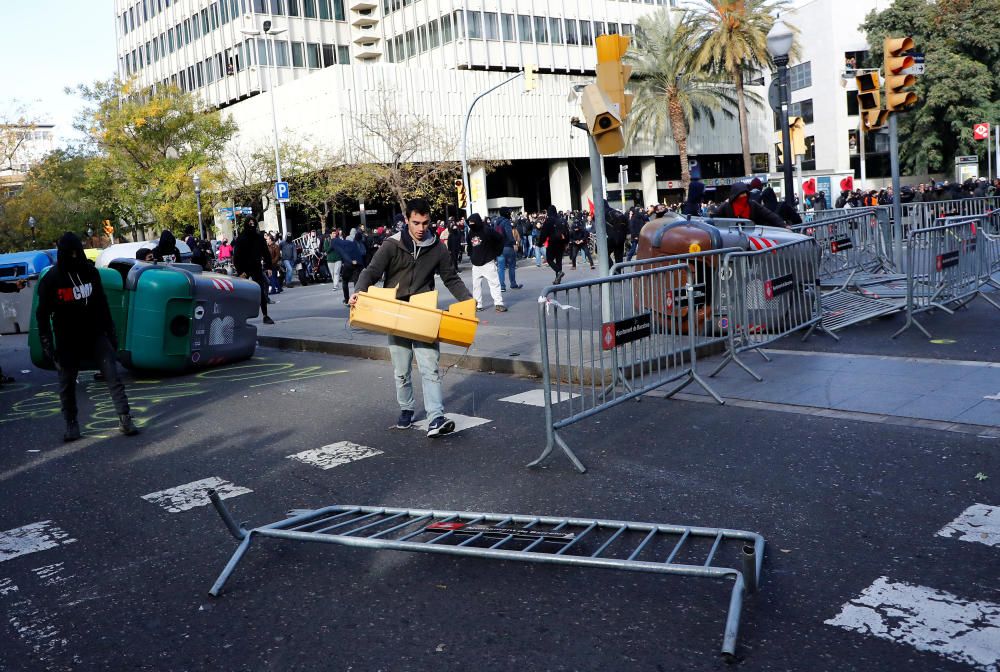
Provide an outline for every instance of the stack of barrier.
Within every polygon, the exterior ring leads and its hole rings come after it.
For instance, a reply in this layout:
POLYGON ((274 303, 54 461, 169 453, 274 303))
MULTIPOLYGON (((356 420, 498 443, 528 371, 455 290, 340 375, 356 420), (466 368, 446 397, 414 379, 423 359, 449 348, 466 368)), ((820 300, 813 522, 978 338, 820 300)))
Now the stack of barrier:
POLYGON ((817 327, 837 339, 822 325, 822 309, 818 278, 819 253, 815 239, 810 238, 783 244, 762 250, 730 253, 725 256, 721 270, 723 295, 721 309, 727 313, 729 341, 726 356, 711 375, 716 375, 731 362, 736 363, 758 381, 764 380, 739 358, 740 353, 761 348, 792 333, 806 329, 805 339, 817 327))
POLYGON ((541 465, 557 444, 580 472, 587 470, 558 432, 563 428, 668 384, 675 384, 666 396, 671 396, 695 381, 719 402, 724 402, 696 373, 696 335, 697 294, 704 295, 704 286, 696 287, 687 264, 673 264, 620 275, 546 287, 539 298, 539 322, 545 403, 546 446, 540 457, 527 466, 541 465), (688 310, 676 310, 678 305, 686 306, 688 310))
MULTIPOLYGON (((981 256, 980 267, 980 288, 988 286, 1000 291, 1000 282, 992 276, 1000 272, 1000 208, 986 214, 983 219, 979 231, 979 248, 981 256)), ((981 296, 996 307, 1000 308, 993 298, 981 292, 981 296)))
MULTIPOLYGON (((928 338, 932 335, 916 318, 917 314, 936 309, 950 314, 976 297, 982 295, 984 255, 979 249, 980 230, 987 217, 983 215, 975 217, 959 217, 939 219, 937 225, 910 231, 907 240, 907 277, 906 324, 891 336, 896 337, 914 325, 928 338)), ((987 260, 988 267, 992 260, 987 260)))
POLYGON ((913 229, 928 228, 934 226, 936 221, 943 218, 956 217, 964 217, 984 215, 1000 207, 1000 195, 991 197, 970 198, 941 201, 927 201, 906 203, 902 204, 903 234, 913 229))

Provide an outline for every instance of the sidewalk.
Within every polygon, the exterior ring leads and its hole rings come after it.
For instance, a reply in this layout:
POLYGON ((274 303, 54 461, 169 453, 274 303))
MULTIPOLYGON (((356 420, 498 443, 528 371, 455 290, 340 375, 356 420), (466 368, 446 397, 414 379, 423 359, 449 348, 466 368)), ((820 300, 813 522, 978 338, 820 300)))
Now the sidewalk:
MULTIPOLYGON (((816 415, 843 413, 864 415, 866 420, 880 422, 898 418, 897 424, 920 424, 946 429, 1000 436, 1000 413, 1000 363, 992 362, 829 352, 838 348, 818 335, 809 340, 827 352, 808 351, 809 343, 778 342, 768 353, 774 359, 770 364, 752 352, 740 356, 765 380, 758 383, 733 363, 708 383, 733 405, 748 405, 816 415)), ((517 278, 524 288, 502 294, 510 312, 495 313, 487 295, 475 344, 468 350, 446 345, 442 346, 441 366, 536 377, 542 376, 538 323, 538 299, 541 289, 552 281, 553 275, 546 265, 536 269, 533 260, 520 263, 517 278)), ((277 323, 271 327, 257 323, 260 346, 388 360, 386 336, 349 328, 341 291, 326 285, 295 287, 275 297, 269 313, 277 323)), ((575 271, 565 264, 566 282, 597 276, 583 263, 575 271)), ((721 356, 706 357, 699 353, 699 370, 704 375, 713 370, 721 356)), ((988 311, 976 316, 993 324, 992 333, 1000 332, 1000 312, 988 311)), ((710 400, 697 386, 692 386, 680 397, 694 401, 710 400)), ((851 329, 861 332, 871 328, 872 338, 885 339, 879 330, 863 324, 851 329)), ((461 270, 463 280, 470 284, 471 269, 466 263, 461 270)), ((452 299, 444 289, 438 304, 444 308, 452 299)))

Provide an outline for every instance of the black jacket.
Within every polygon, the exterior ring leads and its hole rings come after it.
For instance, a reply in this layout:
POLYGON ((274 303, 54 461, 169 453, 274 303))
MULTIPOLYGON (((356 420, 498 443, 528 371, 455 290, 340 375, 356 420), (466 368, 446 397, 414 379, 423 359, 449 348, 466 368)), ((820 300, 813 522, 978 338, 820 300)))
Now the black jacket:
POLYGON ((38 298, 36 314, 40 342, 47 353, 54 353, 58 365, 68 368, 78 368, 81 360, 92 355, 96 339, 100 336, 107 336, 113 347, 117 350, 117 340, 114 324, 98 270, 85 256, 81 240, 72 233, 65 233, 58 243, 57 263, 44 274, 37 288, 38 298))
POLYGON ((244 229, 236 239, 233 258, 235 269, 238 274, 245 274, 250 277, 260 274, 264 268, 271 269, 271 256, 262 234, 254 228, 249 227, 244 229))
POLYGON ((435 273, 441 277, 445 285, 455 298, 460 301, 472 298, 469 290, 454 270, 447 248, 431 233, 431 242, 426 245, 415 245, 406 228, 401 232, 387 238, 369 264, 361 273, 355 288, 356 293, 365 291, 379 279, 383 279, 383 287, 397 287, 397 299, 405 301, 412 295, 433 290, 435 273))
POLYGON ((153 249, 154 260, 158 262, 163 262, 172 263, 181 262, 181 254, 176 245, 176 240, 172 233, 164 230, 157 244, 153 249))
MULTIPOLYGON (((784 219, 761 204, 753 201, 748 201, 750 212, 750 219, 756 224, 782 228, 786 226, 784 219)), ((733 209, 732 202, 742 194, 749 192, 748 185, 741 183, 736 183, 732 188, 730 197, 717 208, 714 214, 715 218, 738 218, 733 209)))
POLYGON ((468 236, 467 251, 473 266, 481 266, 494 261, 503 251, 504 243, 503 238, 498 232, 482 223, 478 224, 470 223, 468 236))

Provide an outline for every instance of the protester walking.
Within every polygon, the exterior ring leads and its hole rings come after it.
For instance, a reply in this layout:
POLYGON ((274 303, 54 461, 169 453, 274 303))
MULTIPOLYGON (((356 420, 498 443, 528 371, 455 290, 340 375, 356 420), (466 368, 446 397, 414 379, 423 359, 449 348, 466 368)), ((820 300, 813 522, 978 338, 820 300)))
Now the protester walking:
POLYGON ((343 265, 342 258, 336 248, 334 241, 340 238, 340 230, 337 228, 333 228, 324 244, 324 248, 327 263, 334 285, 333 287, 334 291, 340 290, 341 284, 340 272, 343 265))
POLYGON ((153 249, 154 260, 157 262, 168 263, 177 263, 181 262, 181 254, 176 244, 176 239, 170 230, 163 230, 157 244, 153 249))
POLYGON ((482 282, 486 281, 496 312, 507 312, 502 296, 501 282, 498 271, 498 255, 503 250, 503 240, 500 234, 492 228, 485 225, 479 213, 474 213, 469 217, 468 252, 472 266, 472 291, 478 311, 484 310, 482 292, 482 282))
POLYGON ((287 234, 285 239, 280 243, 281 258, 281 262, 284 273, 284 278, 283 280, 285 287, 291 287, 294 280, 294 267, 297 254, 297 250, 292 238, 291 234, 287 234))
POLYGON ((562 258, 568 242, 569 234, 566 223, 559 213, 554 205, 548 205, 546 219, 543 225, 539 239, 546 249, 546 262, 555 273, 554 284, 560 284, 564 276, 562 268, 562 258))
POLYGON ((497 256, 499 280, 502 292, 506 292, 506 280, 505 276, 509 275, 510 287, 515 290, 523 287, 516 282, 516 272, 517 258, 516 249, 519 238, 514 230, 510 217, 510 209, 502 206, 494 229, 499 233, 502 239, 502 249, 501 254, 497 256))
POLYGON ((271 257, 255 219, 251 217, 245 223, 242 231, 236 240, 234 255, 234 262, 236 273, 254 281, 260 286, 261 298, 260 304, 264 324, 274 324, 273 319, 268 316, 267 306, 269 301, 266 275, 270 275, 273 271, 271 267, 271 257))

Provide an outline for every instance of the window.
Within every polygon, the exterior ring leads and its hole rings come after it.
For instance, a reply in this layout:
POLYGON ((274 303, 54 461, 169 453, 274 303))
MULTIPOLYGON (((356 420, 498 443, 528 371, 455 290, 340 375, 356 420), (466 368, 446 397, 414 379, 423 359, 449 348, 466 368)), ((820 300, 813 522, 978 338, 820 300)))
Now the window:
POLYGON ((426 26, 419 26, 417 29, 417 35, 418 41, 419 53, 422 53, 426 51, 428 47, 427 30, 426 26))
MULTIPOLYGON (((633 34, 633 28, 632 24, 624 23, 621 26, 621 35, 632 36, 633 34)), ((763 155, 766 156, 768 155, 763 155)))
POLYGON ((303 0, 303 13, 306 18, 317 18, 316 4, 316 0, 303 0))
POLYGON ((258 57, 258 63, 261 65, 270 65, 269 53, 267 42, 264 40, 257 41, 258 57))
POLYGON ((291 44, 292 66, 299 68, 304 67, 305 63, 304 50, 304 44, 300 42, 294 42, 291 44))
POLYGON ((287 0, 287 10, 288 16, 294 16, 296 17, 300 15, 299 8, 299 0, 287 0))
POLYGON ((437 48, 440 44, 440 29, 437 20, 429 22, 428 27, 429 47, 432 49, 437 48))
POLYGON ((810 99, 803 101, 789 104, 789 115, 792 116, 802 117, 804 123, 808 124, 813 123, 814 119, 813 114, 813 101, 810 99))
POLYGON ((200 62, 195 65, 196 79, 196 85, 199 89, 204 85, 203 66, 204 65, 200 62))
POLYGON ((456 40, 465 37, 464 13, 462 10, 454 11, 454 23, 456 40))
POLYGON ((267 0, 253 0, 253 11, 256 13, 268 13, 267 6, 267 0))
POLYGON ((488 40, 500 40, 500 31, 497 13, 493 12, 484 12, 484 37, 488 40))
POLYGON ((213 3, 210 9, 211 23, 211 29, 214 30, 218 28, 220 24, 219 15, 219 7, 217 3, 213 3))
POLYGON ((330 20, 332 17, 330 4, 330 0, 318 0, 320 19, 330 20))
POLYGON ((321 67, 320 62, 320 46, 316 43, 307 43, 307 63, 308 67, 313 69, 321 67))
POLYGON ((452 19, 450 15, 441 17, 442 44, 447 44, 453 41, 452 19))
POLYGON ((324 44, 322 46, 322 50, 324 67, 329 67, 335 64, 335 54, 333 45, 324 44))
POLYGON ((546 43, 548 40, 548 34, 546 20, 544 17, 534 17, 534 27, 535 39, 537 43, 546 43))
POLYGON ((274 41, 273 48, 276 62, 279 67, 290 67, 289 46, 288 41, 281 40, 279 41, 274 41))
POLYGON ((856 90, 846 91, 847 111, 848 116, 857 116, 859 113, 859 108, 857 92, 856 90))
POLYGON ((414 31, 411 30, 406 32, 404 37, 405 43, 405 56, 407 59, 416 55, 416 47, 414 31))
POLYGON ((516 41, 514 18, 513 14, 501 13, 502 38, 506 41, 516 41))
POLYGON ((468 30, 467 34, 470 39, 483 39, 482 16, 479 11, 469 11, 467 14, 467 26, 468 30))
POLYGON ((605 34, 604 23, 599 21, 593 22, 594 30, 594 38, 601 36, 605 34))
POLYGON ((549 32, 552 44, 563 44, 561 28, 562 23, 560 19, 556 18, 549 18, 549 32))
POLYGON ((580 43, 583 45, 593 45, 593 35, 590 22, 582 19, 579 23, 580 29, 580 43))
POLYGON ((189 44, 191 40, 191 35, 190 20, 185 20, 183 26, 184 24, 184 41, 185 45, 189 44))
POLYGON ((345 11, 344 4, 343 0, 333 0, 333 4, 334 16, 335 20, 341 21, 345 21, 345 11))
POLYGON ((197 40, 201 35, 201 25, 199 21, 199 15, 195 14, 191 19, 191 23, 193 36, 192 35, 193 39, 197 40))
POLYGON ((607 28, 608 34, 619 34, 618 24, 609 22, 607 28))
POLYGON ((270 10, 272 14, 277 15, 284 15, 282 4, 282 0, 270 0, 270 10))
POLYGON ((574 19, 564 19, 566 43, 575 45, 579 43, 577 31, 577 21, 574 19))
POLYGON ((815 162, 815 136, 807 136, 805 139, 805 143, 806 153, 804 156, 804 161, 811 161, 815 162))
POLYGON ((229 19, 228 0, 222 0, 219 4, 220 16, 222 25, 228 23, 229 19))
POLYGON ((811 63, 807 62, 802 64, 796 65, 789 68, 789 83, 791 91, 795 91, 812 86, 811 73, 811 63))
POLYGON ((174 49, 174 33, 171 29, 167 33, 169 53, 173 53, 174 49))
POLYGON ((403 35, 398 35, 393 39, 395 56, 396 62, 402 62, 405 58, 405 48, 403 42, 403 35))
POLYGON ((343 65, 347 65, 350 63, 350 59, 349 48, 346 46, 337 46, 337 52, 338 62, 343 65))
POLYGON ((394 45, 394 40, 386 40, 386 58, 389 63, 395 62, 394 45))
POLYGON ((522 15, 518 14, 518 28, 519 38, 521 42, 533 42, 531 17, 526 15, 522 15))

